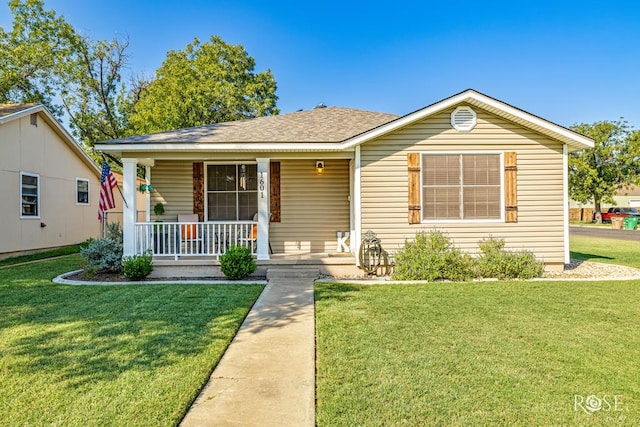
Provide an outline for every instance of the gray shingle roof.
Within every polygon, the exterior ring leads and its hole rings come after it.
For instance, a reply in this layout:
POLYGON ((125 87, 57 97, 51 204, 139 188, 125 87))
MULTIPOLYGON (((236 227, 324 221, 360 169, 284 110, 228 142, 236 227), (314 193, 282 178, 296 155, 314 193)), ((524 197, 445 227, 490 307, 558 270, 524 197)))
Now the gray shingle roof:
POLYGON ((0 104, 0 117, 4 117, 33 107, 40 104, 32 103, 28 103, 26 104, 0 104))
POLYGON ((175 130, 151 134, 140 135, 103 142, 110 144, 118 143, 125 144, 152 143, 195 143, 254 142, 287 143, 296 142, 313 143, 340 142, 396 119, 397 115, 338 107, 324 107, 284 114, 175 130))

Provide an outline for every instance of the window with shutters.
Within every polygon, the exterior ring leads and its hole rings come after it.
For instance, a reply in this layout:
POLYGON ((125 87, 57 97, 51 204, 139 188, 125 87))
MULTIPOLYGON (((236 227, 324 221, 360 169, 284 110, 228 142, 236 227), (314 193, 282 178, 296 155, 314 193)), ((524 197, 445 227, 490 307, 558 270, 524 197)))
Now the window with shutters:
POLYGON ((502 170, 500 154, 423 154, 421 163, 422 219, 426 221, 459 220, 501 220, 503 208, 502 201, 502 170))
POLYGON ((252 220, 258 209, 257 188, 257 164, 208 164, 206 168, 206 188, 207 220, 211 221, 240 220, 252 220))

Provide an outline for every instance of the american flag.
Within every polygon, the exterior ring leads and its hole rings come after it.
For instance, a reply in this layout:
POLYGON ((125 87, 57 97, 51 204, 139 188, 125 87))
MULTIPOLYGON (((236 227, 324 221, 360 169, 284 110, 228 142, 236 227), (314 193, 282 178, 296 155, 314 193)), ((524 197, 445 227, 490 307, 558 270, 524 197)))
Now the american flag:
POLYGON ((117 182, 108 165, 105 160, 102 168, 101 183, 98 216, 99 221, 102 221, 104 216, 104 212, 109 209, 115 208, 115 201, 113 193, 113 188, 117 187, 117 182))

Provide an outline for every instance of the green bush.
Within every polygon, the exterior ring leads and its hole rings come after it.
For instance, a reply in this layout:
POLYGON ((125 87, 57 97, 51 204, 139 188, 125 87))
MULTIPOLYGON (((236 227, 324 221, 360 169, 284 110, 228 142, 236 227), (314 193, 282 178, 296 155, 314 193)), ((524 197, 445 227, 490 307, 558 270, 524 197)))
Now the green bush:
POLYGON ((86 242, 86 246, 81 246, 80 253, 85 262, 84 269, 89 275, 99 273, 120 273, 122 270, 122 258, 123 254, 122 233, 118 223, 113 223, 108 225, 105 238, 97 239, 90 239, 86 242))
POLYGON ((135 281, 141 280, 147 277, 152 272, 153 268, 152 264, 153 256, 151 252, 148 252, 144 254, 124 257, 122 261, 124 275, 130 280, 135 281))
POLYGON ((473 278, 473 260, 469 255, 463 254, 456 248, 452 244, 448 237, 441 232, 434 231, 429 233, 421 232, 417 233, 413 241, 405 241, 404 247, 399 250, 395 257, 395 265, 392 277, 395 280, 425 280, 429 281, 442 280, 465 281, 473 278))
POLYGON ((232 245, 220 258, 220 267, 223 274, 230 280, 240 280, 246 278, 256 270, 256 264, 251 253, 250 248, 238 245, 232 245))
POLYGON ((530 279, 536 277, 540 277, 544 271, 544 264, 536 259, 532 252, 526 251, 508 251, 504 250, 505 243, 503 239, 495 239, 492 238, 479 241, 479 246, 481 253, 475 262, 478 275, 486 278, 509 279, 530 279))

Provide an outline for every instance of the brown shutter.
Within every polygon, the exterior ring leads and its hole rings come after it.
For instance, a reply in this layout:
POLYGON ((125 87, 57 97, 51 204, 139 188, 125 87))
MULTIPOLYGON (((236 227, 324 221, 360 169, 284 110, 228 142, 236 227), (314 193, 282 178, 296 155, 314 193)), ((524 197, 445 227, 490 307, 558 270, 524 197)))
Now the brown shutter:
POLYGON ((510 223, 514 223, 518 222, 517 191, 517 159, 516 152, 504 152, 505 194, 505 222, 510 223))
POLYGON ((202 162, 193 162, 193 213, 198 215, 199 221, 204 221, 204 167, 202 162))
POLYGON ((421 220, 420 193, 420 153, 407 153, 408 177, 408 220, 409 224, 419 224, 421 220))
POLYGON ((280 186, 280 162, 270 162, 270 180, 269 184, 270 188, 270 202, 271 222, 281 222, 281 209, 280 186))

